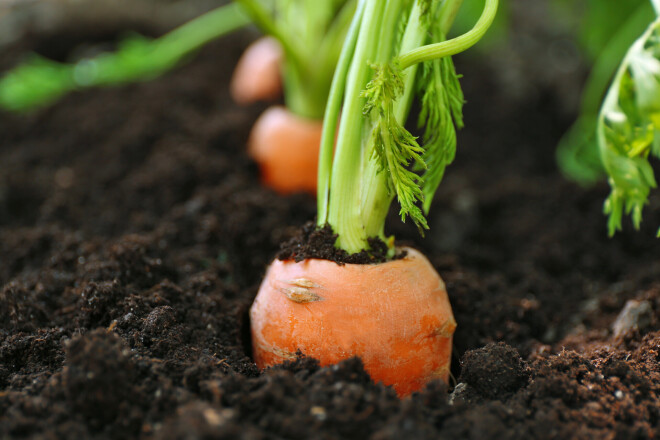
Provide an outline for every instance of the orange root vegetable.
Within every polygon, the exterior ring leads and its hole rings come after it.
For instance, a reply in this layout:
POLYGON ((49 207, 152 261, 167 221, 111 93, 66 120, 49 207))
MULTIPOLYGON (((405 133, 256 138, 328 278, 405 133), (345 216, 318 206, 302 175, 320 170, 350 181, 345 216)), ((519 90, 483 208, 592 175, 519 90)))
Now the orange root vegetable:
POLYGON ((271 101, 276 99, 282 94, 282 79, 281 75, 282 57, 282 50, 279 44, 274 38, 264 37, 256 41, 249 46, 239 60, 230 83, 230 93, 235 102, 244 105, 259 101, 271 101))
POLYGON ((304 191, 315 193, 317 182, 318 154, 322 129, 322 122, 303 118, 295 115, 283 107, 272 107, 262 114, 253 127, 248 144, 250 156, 258 163, 264 184, 283 194, 304 191))
POLYGON ((407 254, 405 258, 384 263, 368 265, 351 264, 341 265, 325 260, 311 259, 300 262, 276 260, 271 264, 250 311, 254 360, 261 369, 295 358, 297 350, 310 357, 318 359, 323 367, 359 355, 373 380, 393 387, 400 396, 405 396, 421 388, 433 379, 448 380, 453 334, 456 326, 443 281, 426 258, 414 249, 406 248, 407 254))

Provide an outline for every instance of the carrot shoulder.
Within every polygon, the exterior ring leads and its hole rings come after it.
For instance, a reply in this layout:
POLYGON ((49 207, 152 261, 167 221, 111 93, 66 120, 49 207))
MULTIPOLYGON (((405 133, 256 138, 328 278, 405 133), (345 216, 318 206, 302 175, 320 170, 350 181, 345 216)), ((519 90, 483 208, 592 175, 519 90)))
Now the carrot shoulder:
POLYGON ((282 94, 282 80, 281 76, 282 60, 282 50, 279 44, 273 37, 263 37, 254 42, 245 50, 236 67, 230 83, 230 93, 235 102, 244 105, 259 101, 274 101, 282 94))
POLYGON ((329 365, 354 356, 359 356, 374 381, 392 386, 401 397, 407 395, 434 379, 448 380, 453 332, 456 326, 443 281, 425 257, 416 250, 407 248, 407 257, 379 264, 365 265, 352 264, 340 265, 327 260, 309 259, 299 263, 277 260, 272 263, 250 311, 254 360, 261 369, 296 357, 296 351, 319 360, 322 365, 329 365))
POLYGON ((305 118, 295 115, 285 108, 280 106, 274 106, 263 113, 253 127, 248 144, 250 156, 256 161, 260 168, 262 181, 266 185, 283 194, 304 191, 315 193, 317 182, 318 154, 322 129, 322 122, 305 118))

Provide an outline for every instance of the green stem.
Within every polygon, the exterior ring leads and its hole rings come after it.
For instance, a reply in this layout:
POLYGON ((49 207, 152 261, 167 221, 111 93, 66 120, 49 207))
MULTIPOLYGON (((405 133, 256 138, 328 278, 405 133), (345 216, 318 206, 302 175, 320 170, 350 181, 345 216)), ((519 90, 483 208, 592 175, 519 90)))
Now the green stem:
POLYGON ((274 11, 268 11, 259 0, 234 0, 243 6, 263 32, 272 36, 280 42, 284 52, 282 71, 286 106, 293 113, 301 117, 318 121, 323 117, 333 73, 342 45, 343 40, 355 8, 356 0, 343 0, 339 2, 320 1, 316 0, 276 1, 274 11))
POLYGON ((318 109, 318 114, 317 119, 321 119, 324 113, 335 68, 343 48, 343 43, 356 12, 357 1, 353 0, 348 0, 339 11, 323 36, 320 45, 314 47, 310 58, 314 60, 314 72, 315 78, 316 94, 322 97, 322 100, 317 100, 322 104, 318 109), (320 58, 315 56, 315 54, 324 54, 320 58))
MULTIPOLYGON (((373 157, 373 145, 369 142, 363 156, 364 169, 362 174, 365 190, 365 194, 361 202, 363 216, 366 225, 362 246, 366 246, 366 239, 373 236, 385 238, 384 229, 386 216, 394 196, 392 192, 388 190, 386 182, 386 173, 380 172, 373 157)), ((421 7, 419 2, 415 2, 410 14, 398 54, 404 54, 424 44, 428 37, 428 30, 421 16, 421 7)), ((403 125, 407 119, 411 107, 415 89, 414 84, 417 77, 417 63, 405 71, 403 95, 395 102, 394 113, 396 119, 399 124, 403 125)), ((447 0, 442 6, 440 13, 440 22, 444 24, 440 31, 444 36, 449 31, 462 0, 447 0)))
POLYGON ((230 4, 225 6, 214 9, 184 24, 165 35, 156 41, 158 51, 168 51, 175 57, 179 58, 188 53, 223 35, 246 25, 250 23, 250 19, 241 9, 237 4, 230 4))
POLYGON ((337 139, 337 144, 331 176, 332 187, 330 193, 328 222, 339 236, 336 245, 352 253, 357 252, 364 248, 366 228, 360 205, 361 191, 361 170, 363 137, 370 135, 364 126, 363 106, 365 101, 361 94, 372 74, 368 64, 376 55, 385 2, 378 0, 366 0, 365 11, 361 21, 359 34, 348 75, 343 108, 337 139))
POLYGON ((120 49, 114 53, 105 53, 92 58, 86 58, 74 64, 59 63, 35 55, 28 61, 16 67, 0 79, 0 107, 15 111, 25 111, 53 103, 63 95, 73 90, 96 86, 125 83, 132 81, 151 79, 176 66, 183 57, 207 43, 239 28, 249 23, 249 19, 238 4, 230 4, 215 9, 179 27, 158 39, 152 40, 140 36, 130 37, 120 42, 120 49))
MULTIPOLYGON (((325 57, 326 60, 333 59, 338 59, 343 47, 342 43, 351 24, 355 22, 354 18, 357 10, 357 1, 351 0, 345 3, 339 11, 333 21, 329 26, 327 31, 324 36, 320 48, 315 48, 314 53, 328 53, 333 53, 332 56, 325 57)), ((333 70, 331 67, 329 70, 333 70)))
POLYGON ((349 29, 336 67, 329 94, 328 101, 325 111, 322 137, 319 155, 318 184, 317 188, 318 226, 324 226, 328 221, 328 211, 332 165, 334 148, 337 127, 348 72, 355 49, 365 4, 365 1, 359 1, 353 20, 349 29))
MULTIPOLYGON (((116 53, 103 54, 94 59, 83 60, 77 64, 73 74, 78 86, 84 87, 105 85, 130 81, 142 78, 150 78, 172 68, 186 55, 198 49, 204 45, 224 35, 248 24, 250 20, 240 7, 234 3, 210 11, 191 21, 186 23, 157 39, 146 43, 142 50, 144 55, 139 57, 127 55, 122 48, 116 53)), ((130 45, 126 45, 127 50, 130 54, 130 45)))
POLYGON ((307 75, 305 59, 303 52, 298 46, 292 36, 274 22, 261 4, 255 0, 234 0, 238 3, 243 6, 257 26, 266 34, 270 35, 278 40, 287 57, 287 61, 293 65, 298 70, 301 75, 307 75))
POLYGON ((457 54, 466 50, 478 42, 486 32, 494 20, 497 10, 498 4, 498 0, 487 0, 484 9, 478 21, 472 29, 466 33, 458 37, 439 43, 427 45, 410 51, 400 57, 400 65, 403 70, 415 64, 457 54))
POLYGON ((328 90, 328 86, 321 72, 315 69, 310 71, 307 75, 303 75, 295 68, 285 62, 283 75, 284 81, 284 98, 287 109, 294 114, 303 118, 319 121, 323 116, 327 98, 328 90))
MULTIPOLYGON (((362 145, 360 177, 357 185, 360 189, 359 196, 351 205, 358 208, 355 213, 359 215, 360 223, 348 224, 341 227, 332 223, 340 237, 337 244, 349 251, 354 252, 368 248, 368 237, 378 237, 385 241, 384 229, 386 217, 394 195, 388 188, 387 181, 387 173, 380 171, 374 159, 374 145, 370 138, 370 134, 373 128, 369 123, 366 133, 366 138, 362 145), (342 228, 345 234, 350 230, 351 241, 342 238, 339 232, 342 228)), ((379 44, 377 56, 371 61, 380 64, 388 62, 399 53, 393 53, 399 21, 404 10, 404 3, 396 0, 387 2, 387 6, 384 12, 385 19, 381 23, 381 34, 378 40, 379 44)), ((412 10, 401 41, 401 48, 406 50, 411 47, 416 47, 423 43, 426 37, 426 29, 419 20, 420 7, 418 2, 414 2, 412 10)), ((409 88, 404 90, 404 96, 400 97, 396 103, 394 112, 399 123, 407 118, 407 111, 411 105, 412 96, 410 92, 413 88, 416 71, 408 72, 403 84, 409 88)), ((352 209, 344 206, 344 210, 352 209)))

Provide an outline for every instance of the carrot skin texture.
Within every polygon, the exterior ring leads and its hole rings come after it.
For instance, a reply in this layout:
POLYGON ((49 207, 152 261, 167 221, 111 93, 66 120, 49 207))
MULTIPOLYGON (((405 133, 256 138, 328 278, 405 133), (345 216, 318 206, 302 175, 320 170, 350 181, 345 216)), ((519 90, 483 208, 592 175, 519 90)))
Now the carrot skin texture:
POLYGON ((260 168, 262 183, 282 194, 294 193, 303 191, 315 194, 317 185, 318 155, 322 130, 322 121, 310 120, 295 115, 285 108, 280 106, 270 108, 260 116, 254 125, 248 143, 248 153, 256 161, 260 168))
POLYGON ((408 255, 403 259, 372 265, 338 264, 325 260, 311 259, 300 262, 276 260, 271 264, 250 311, 254 360, 259 368, 265 368, 287 360, 295 359, 297 350, 308 356, 318 359, 323 367, 354 356, 359 356, 374 381, 393 386, 399 396, 405 396, 421 388, 433 379, 448 380, 453 335, 456 325, 443 281, 425 257, 414 249, 406 248, 408 255))
POLYGON ((279 98, 282 93, 282 79, 281 75, 282 61, 282 50, 278 42, 273 37, 264 37, 257 40, 248 47, 239 60, 233 74, 230 84, 230 93, 234 101, 239 104, 245 105, 260 101, 273 101, 279 98))

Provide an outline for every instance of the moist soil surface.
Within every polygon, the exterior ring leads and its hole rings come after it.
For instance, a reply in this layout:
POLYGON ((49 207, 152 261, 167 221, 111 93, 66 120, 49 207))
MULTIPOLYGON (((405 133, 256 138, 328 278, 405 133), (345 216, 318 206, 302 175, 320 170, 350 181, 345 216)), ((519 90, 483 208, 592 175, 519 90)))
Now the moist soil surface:
MULTIPOLYGON (((586 190, 564 180, 554 164, 555 145, 574 117, 554 85, 532 81, 521 98, 501 83, 493 65, 459 57, 466 98, 466 127, 459 136, 459 152, 438 192, 429 220, 431 229, 422 240, 413 226, 400 224, 394 208, 387 232, 423 250, 445 281, 458 325, 451 384, 436 383, 401 401, 391 389, 372 382, 357 358, 324 368, 306 357, 261 373, 251 360, 247 312, 268 263, 315 213, 315 200, 307 194, 281 196, 259 185, 258 170, 244 152, 249 128, 265 105, 239 108, 227 96, 227 82, 233 65, 250 38, 239 35, 205 47, 191 63, 155 81, 70 95, 53 107, 25 116, 0 115, 0 438, 108 438, 181 439, 214 438, 274 439, 531 438, 630 439, 660 437, 660 248, 653 237, 660 220, 660 199, 652 197, 641 232, 627 230, 608 240, 601 205, 609 190, 605 184, 586 190)), ((0 63, 6 67, 16 60, 7 56, 0 63)))

